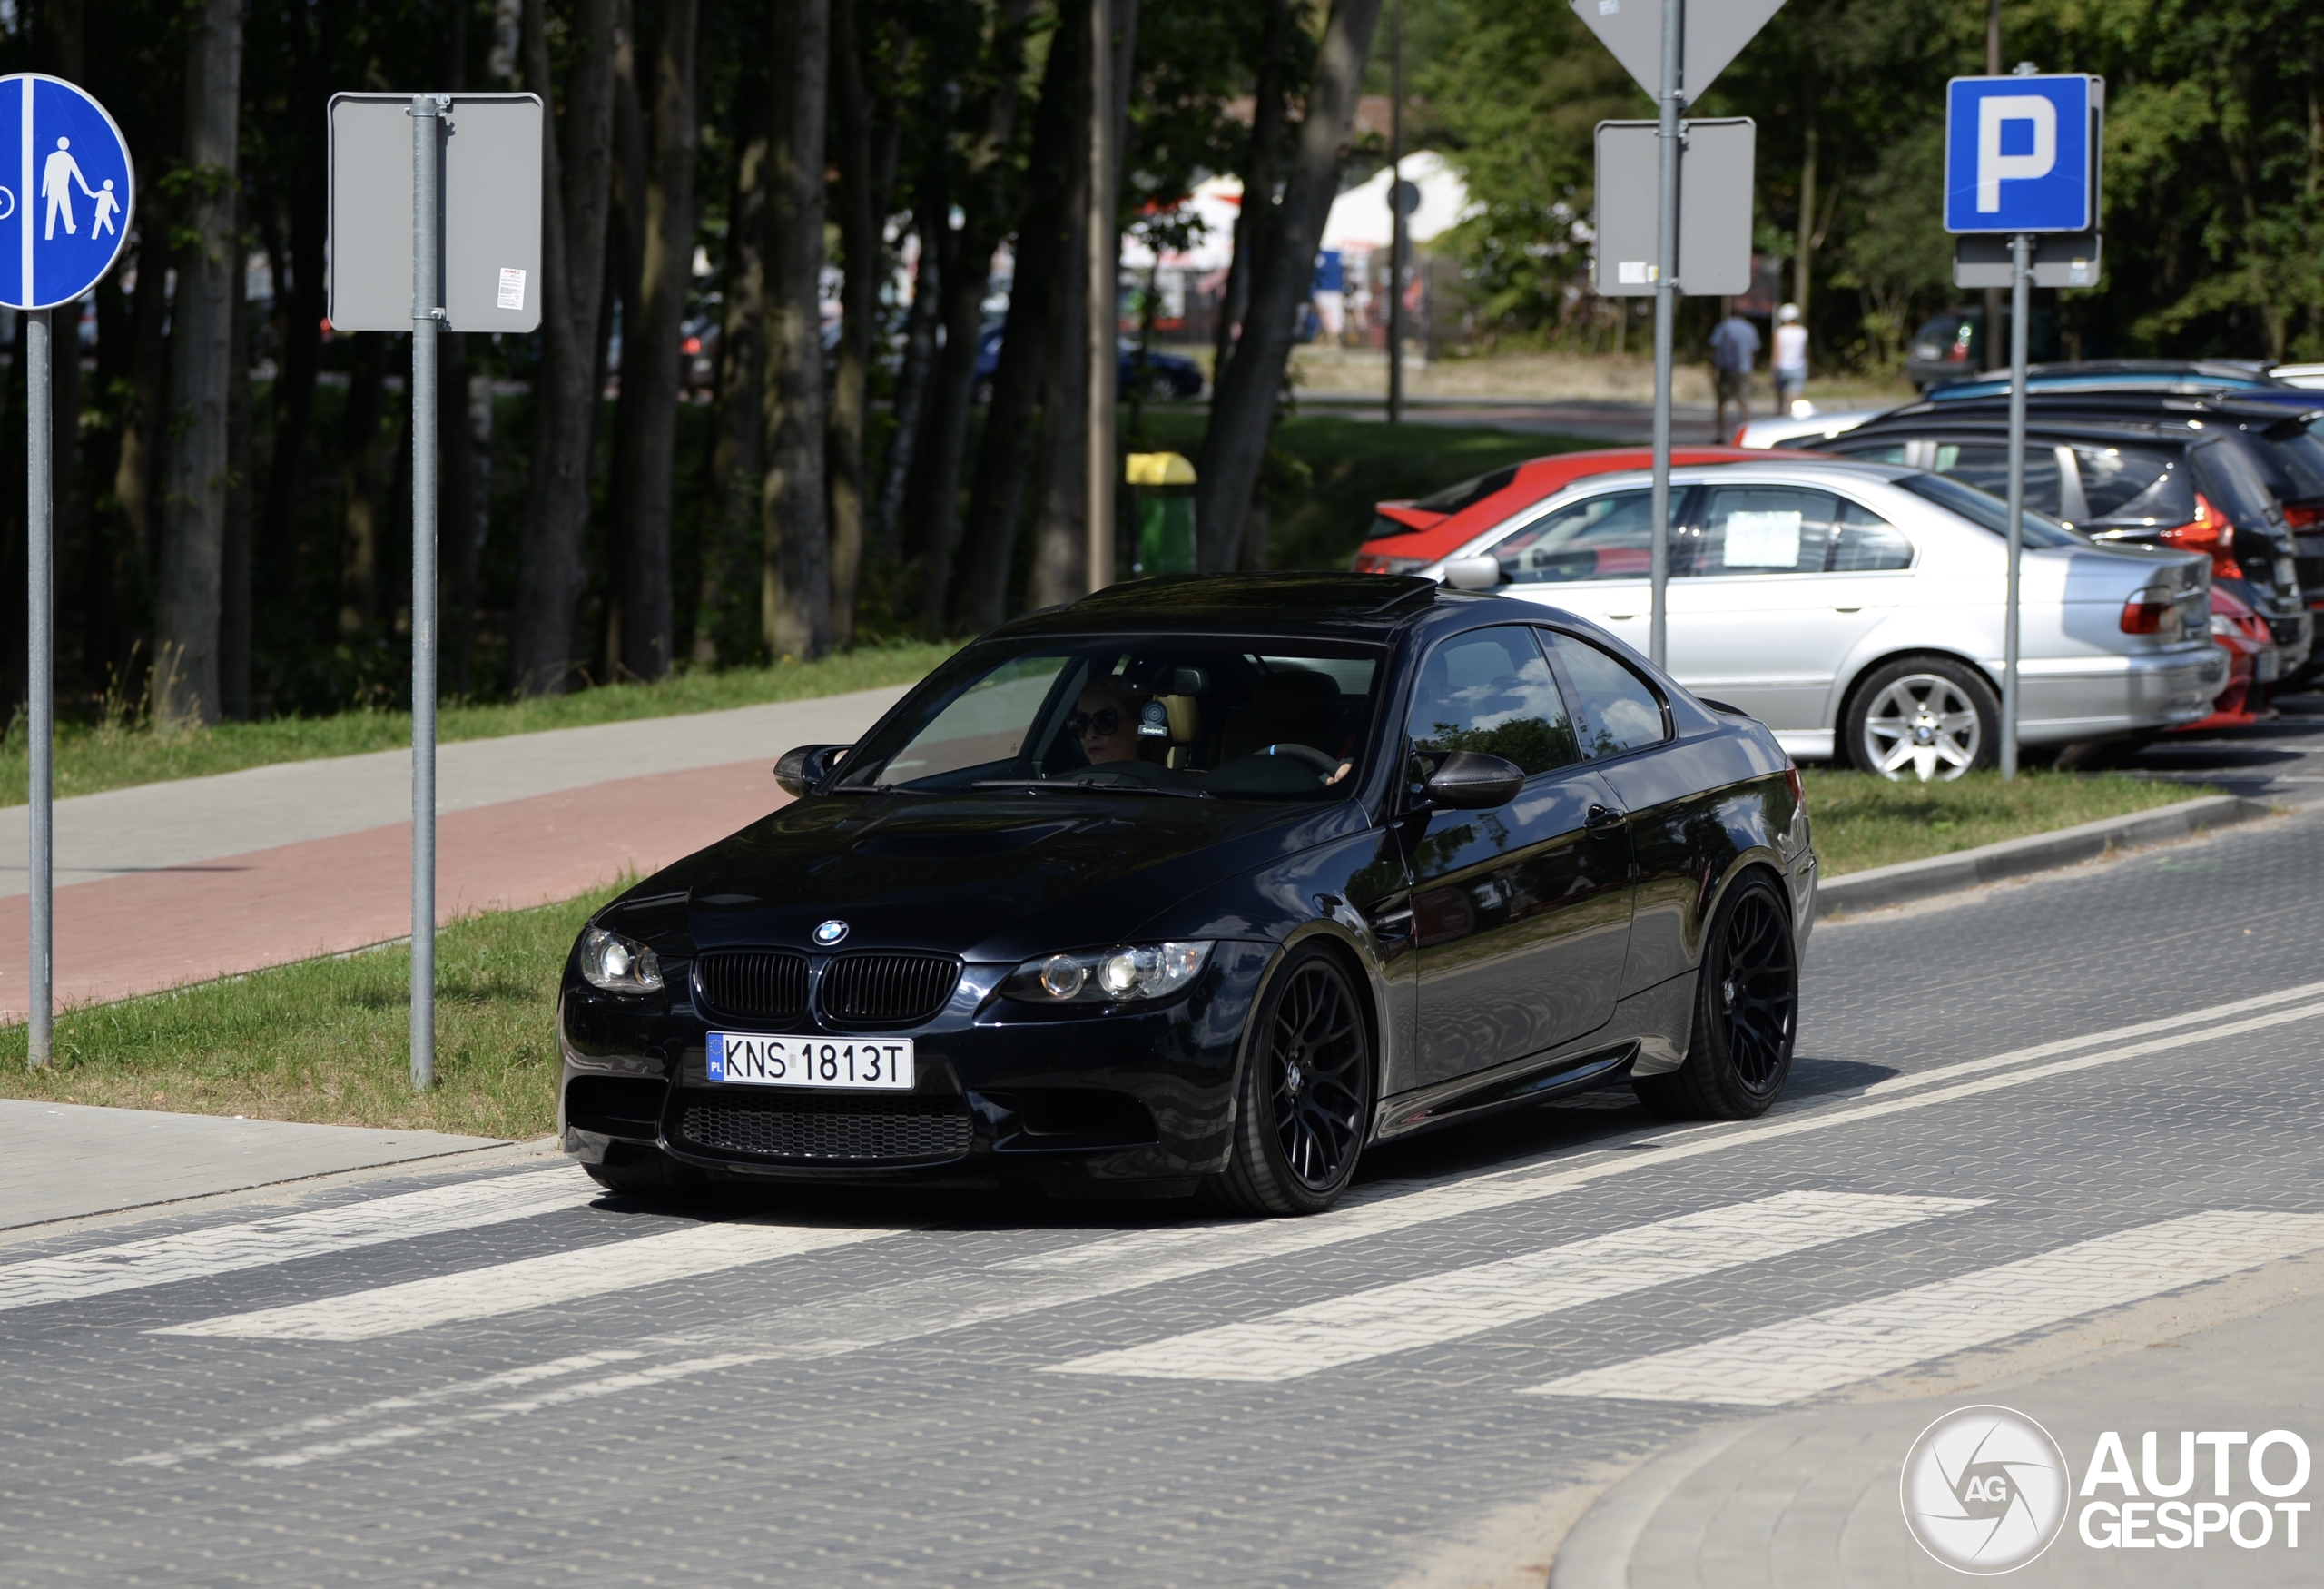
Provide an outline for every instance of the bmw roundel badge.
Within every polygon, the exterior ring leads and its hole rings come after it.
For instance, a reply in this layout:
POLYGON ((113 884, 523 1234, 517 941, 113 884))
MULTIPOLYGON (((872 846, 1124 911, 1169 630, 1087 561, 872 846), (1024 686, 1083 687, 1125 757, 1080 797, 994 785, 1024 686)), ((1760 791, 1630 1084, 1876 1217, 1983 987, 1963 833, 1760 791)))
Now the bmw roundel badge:
POLYGON ((812 935, 816 944, 824 947, 835 946, 845 938, 849 931, 848 923, 843 921, 834 919, 825 921, 814 928, 812 935))

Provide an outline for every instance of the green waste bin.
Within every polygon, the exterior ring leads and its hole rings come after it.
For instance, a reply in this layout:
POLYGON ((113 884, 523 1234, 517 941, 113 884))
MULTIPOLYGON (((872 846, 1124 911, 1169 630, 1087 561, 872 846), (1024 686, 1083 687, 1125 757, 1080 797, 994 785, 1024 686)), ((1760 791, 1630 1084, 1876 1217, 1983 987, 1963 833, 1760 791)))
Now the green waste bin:
POLYGON ((1196 569, 1195 499, 1196 473, 1189 460, 1177 453, 1129 453, 1126 459, 1126 480, 1131 490, 1138 534, 1136 575, 1193 573, 1196 569))

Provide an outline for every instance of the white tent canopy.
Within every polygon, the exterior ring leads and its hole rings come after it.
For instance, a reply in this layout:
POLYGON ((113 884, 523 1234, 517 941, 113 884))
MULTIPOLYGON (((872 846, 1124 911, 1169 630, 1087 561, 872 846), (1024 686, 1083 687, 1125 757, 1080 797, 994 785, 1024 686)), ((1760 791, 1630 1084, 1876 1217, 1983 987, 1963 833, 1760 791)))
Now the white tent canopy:
MULTIPOLYGON (((1206 271, 1225 269, 1231 262, 1233 230, 1243 195, 1239 178, 1215 175, 1197 184, 1183 207, 1204 222, 1204 232, 1188 250, 1166 252, 1159 262, 1166 268, 1206 271)), ((1454 167, 1434 152, 1414 152, 1401 162, 1402 176, 1419 189, 1419 205, 1408 218, 1408 232, 1413 243, 1427 243, 1473 212, 1465 184, 1454 167)), ((1384 166, 1371 178, 1340 194, 1328 213, 1320 248, 1361 253, 1389 246, 1393 232, 1388 199, 1392 173, 1384 166)), ((1133 236, 1125 236, 1121 258, 1126 268, 1143 270, 1155 263, 1153 253, 1133 236)))

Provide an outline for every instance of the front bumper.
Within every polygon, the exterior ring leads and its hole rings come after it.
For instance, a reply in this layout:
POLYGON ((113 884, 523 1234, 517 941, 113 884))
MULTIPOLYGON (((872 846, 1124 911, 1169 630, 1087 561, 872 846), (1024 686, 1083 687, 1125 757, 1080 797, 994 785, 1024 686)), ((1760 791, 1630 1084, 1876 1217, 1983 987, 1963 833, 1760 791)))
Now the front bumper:
MULTIPOLYGON (((914 1041, 917 1086, 910 1092, 773 1088, 709 1081, 704 1041, 713 1025, 673 974, 674 998, 659 1009, 568 981, 560 1002, 559 1134, 565 1150, 584 1163, 616 1166, 660 1158, 702 1179, 975 1186, 1022 1185, 1068 1194, 1177 1195, 1226 1161, 1240 1039, 1273 946, 1222 940, 1193 989, 1158 1005, 1035 1007, 1000 998, 994 991, 1013 966, 969 965, 946 1012, 921 1027, 875 1034, 914 1041)), ((862 1038, 871 1034, 809 1020, 787 1023, 787 1034, 862 1038)))

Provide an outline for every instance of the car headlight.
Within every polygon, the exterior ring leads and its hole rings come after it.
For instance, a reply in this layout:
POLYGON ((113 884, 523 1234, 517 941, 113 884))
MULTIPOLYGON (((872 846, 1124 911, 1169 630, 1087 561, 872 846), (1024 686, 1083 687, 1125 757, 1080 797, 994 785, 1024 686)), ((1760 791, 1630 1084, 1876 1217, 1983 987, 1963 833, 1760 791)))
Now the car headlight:
POLYGON ((580 944, 580 963, 583 975, 592 985, 608 992, 636 992, 658 991, 665 985, 657 954, 648 946, 615 933, 592 926, 583 933, 580 944))
POLYGON ((1003 983, 1002 992, 1009 997, 1034 1002, 1114 1003, 1149 1001, 1172 994, 1188 986, 1202 971, 1213 944, 1208 941, 1186 941, 1118 947, 1098 952, 1054 954, 1024 962, 1003 983))

